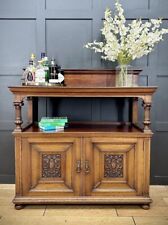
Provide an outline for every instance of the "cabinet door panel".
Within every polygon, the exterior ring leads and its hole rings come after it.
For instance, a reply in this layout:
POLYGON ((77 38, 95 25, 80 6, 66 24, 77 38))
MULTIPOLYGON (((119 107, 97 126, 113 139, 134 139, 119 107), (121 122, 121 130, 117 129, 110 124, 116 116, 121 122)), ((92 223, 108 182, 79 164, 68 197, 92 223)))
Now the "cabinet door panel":
POLYGON ((81 182, 80 173, 76 173, 76 162, 81 159, 80 146, 80 140, 76 138, 76 139, 69 138, 49 139, 45 138, 41 139, 35 138, 27 138, 22 140, 22 158, 24 159, 22 162, 22 168, 23 190, 23 194, 31 196, 44 195, 65 196, 71 196, 80 194, 81 182))
POLYGON ((85 187, 86 195, 99 196, 121 196, 125 194, 128 196, 142 195, 143 171, 143 139, 133 138, 125 138, 127 139, 119 138, 104 138, 100 139, 96 138, 87 139, 85 145, 85 161, 89 161, 90 169, 90 173, 86 174, 85 187))

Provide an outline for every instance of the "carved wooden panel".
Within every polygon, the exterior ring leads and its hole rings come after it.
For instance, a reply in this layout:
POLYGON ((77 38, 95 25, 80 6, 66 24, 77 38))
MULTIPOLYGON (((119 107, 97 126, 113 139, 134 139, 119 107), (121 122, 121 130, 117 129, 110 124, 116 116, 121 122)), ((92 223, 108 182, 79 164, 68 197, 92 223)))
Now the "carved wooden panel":
POLYGON ((135 196, 138 192, 135 176, 136 178, 136 171, 140 171, 140 169, 134 169, 140 167, 140 162, 136 163, 137 154, 139 154, 138 151, 143 150, 138 147, 140 144, 142 147, 142 143, 139 144, 136 138, 128 138, 130 137, 125 138, 119 137, 111 138, 107 138, 101 137, 103 138, 92 138, 87 140, 85 146, 86 155, 86 159, 90 159, 90 173, 86 177, 86 195, 99 196, 106 194, 107 195, 122 195, 126 193, 131 196, 135 196), (89 184, 91 178, 94 182, 89 184))
POLYGON ((122 154, 118 155, 112 154, 105 154, 104 157, 104 177, 109 178, 116 178, 123 177, 123 156, 122 154))
POLYGON ((42 178, 61 177, 61 154, 42 154, 42 177, 44 177, 42 178))
POLYGON ((22 141, 23 149, 23 159, 26 159, 23 164, 22 173, 25 182, 23 182, 24 195, 34 196, 38 194, 45 197, 47 192, 50 196, 70 196, 79 195, 80 191, 80 185, 81 179, 78 173, 76 173, 74 166, 77 160, 81 158, 80 151, 77 149, 80 149, 80 141, 77 139, 69 137, 49 137, 48 134, 43 134, 43 137, 39 138, 33 133, 31 138, 26 138, 22 141))

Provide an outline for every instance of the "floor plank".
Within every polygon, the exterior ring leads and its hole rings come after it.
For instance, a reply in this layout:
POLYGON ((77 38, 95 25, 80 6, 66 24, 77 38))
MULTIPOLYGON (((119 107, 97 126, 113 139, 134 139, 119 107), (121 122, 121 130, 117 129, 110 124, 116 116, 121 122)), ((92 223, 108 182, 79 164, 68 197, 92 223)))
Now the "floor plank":
POLYGON ((51 215, 58 216, 70 216, 68 215, 75 216, 77 215, 83 217, 89 216, 92 217, 104 217, 113 216, 117 216, 116 210, 115 210, 114 206, 109 206, 105 205, 101 206, 95 205, 88 206, 84 205, 84 206, 79 205, 75 206, 71 205, 69 206, 59 206, 54 205, 50 206, 47 206, 46 213, 45 211, 45 216, 53 216, 51 215))
POLYGON ((141 208, 138 206, 131 206, 127 205, 129 206, 117 206, 116 208, 118 216, 124 217, 127 216, 137 216, 146 217, 151 216, 155 217, 160 216, 168 216, 168 208, 166 205, 165 207, 163 206, 151 207, 150 210, 145 210, 141 208))
POLYGON ((167 206, 168 206, 168 197, 164 198, 163 199, 167 206))
POLYGON ((168 225, 168 217, 154 217, 156 218, 152 217, 134 217, 134 222, 135 220, 136 225, 168 225))
POLYGON ((49 216, 40 217, 40 219, 36 216, 30 217, 32 216, 26 216, 16 217, 18 216, 3 217, 0 221, 0 225, 25 225, 66 225, 64 224, 69 225, 134 225, 134 223, 131 217, 121 217, 123 218, 115 217, 90 217, 72 216, 68 215, 70 216, 57 216, 47 217, 49 216))
POLYGON ((45 208, 45 205, 36 205, 26 206, 24 209, 20 210, 15 210, 14 205, 12 204, 8 205, 10 206, 2 205, 0 207, 0 216, 4 217, 13 216, 18 216, 18 218, 21 216, 25 216, 27 215, 34 216, 32 215, 37 216, 43 216, 45 208))
POLYGON ((15 184, 0 184, 0 190, 3 189, 10 189, 14 190, 15 186, 15 184))

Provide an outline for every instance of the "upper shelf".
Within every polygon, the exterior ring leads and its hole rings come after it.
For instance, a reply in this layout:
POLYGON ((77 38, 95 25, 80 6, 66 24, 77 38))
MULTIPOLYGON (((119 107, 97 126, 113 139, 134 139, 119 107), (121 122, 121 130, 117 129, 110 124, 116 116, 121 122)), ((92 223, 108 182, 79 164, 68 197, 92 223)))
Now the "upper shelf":
MULTIPOLYGON (((115 87, 116 70, 102 69, 104 70, 98 69, 76 69, 72 70, 65 70, 64 73, 65 78, 64 83, 65 81, 65 87, 47 86, 23 86, 9 87, 11 92, 15 94, 16 98, 23 98, 28 96, 51 97, 139 97, 144 98, 144 96, 151 96, 156 91, 157 87, 146 87, 148 86, 140 87, 115 87)), ((132 73, 139 76, 140 70, 133 70, 132 73)))
POLYGON ((154 86, 148 87, 144 86, 134 87, 65 87, 61 87, 41 86, 12 86, 8 88, 10 89, 10 91, 15 95, 25 97, 29 96, 40 97, 143 97, 149 95, 151 96, 156 90, 158 88, 154 86))
MULTIPOLYGON (((13 86, 9 87, 10 91, 14 94, 15 118, 15 122, 16 126, 15 131, 21 133, 23 120, 22 122, 21 110, 24 103, 24 98, 27 97, 130 97, 134 98, 132 104, 132 122, 137 123, 138 102, 136 98, 140 98, 143 100, 144 114, 144 132, 151 133, 150 126, 150 112, 152 101, 152 94, 156 91, 157 87, 153 86, 153 87, 142 86, 134 87, 115 87, 116 72, 113 70, 65 70, 65 86, 58 87, 52 86, 13 86)), ((32 98, 29 98, 29 109, 28 113, 30 122, 33 122, 33 105, 32 98)), ((140 70, 133 70, 133 74, 139 76, 140 70)))

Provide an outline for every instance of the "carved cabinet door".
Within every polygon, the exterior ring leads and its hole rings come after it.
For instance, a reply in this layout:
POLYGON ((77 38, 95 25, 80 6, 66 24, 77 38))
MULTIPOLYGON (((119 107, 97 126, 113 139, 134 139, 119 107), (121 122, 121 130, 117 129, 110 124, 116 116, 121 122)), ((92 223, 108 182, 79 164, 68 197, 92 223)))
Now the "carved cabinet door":
POLYGON ((42 138, 32 137, 27 138, 22 138, 22 150, 21 154, 22 159, 21 172, 21 178, 22 192, 24 196, 54 196, 58 197, 64 196, 68 197, 69 196, 80 195, 81 184, 80 169, 81 152, 80 143, 80 139, 76 138, 60 138, 48 138, 46 137, 42 138))
POLYGON ((125 196, 134 196, 143 194, 144 170, 144 162, 143 139, 137 138, 121 138, 117 137, 115 138, 91 138, 85 139, 85 195, 90 196, 125 196))

